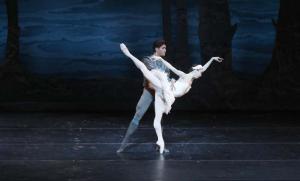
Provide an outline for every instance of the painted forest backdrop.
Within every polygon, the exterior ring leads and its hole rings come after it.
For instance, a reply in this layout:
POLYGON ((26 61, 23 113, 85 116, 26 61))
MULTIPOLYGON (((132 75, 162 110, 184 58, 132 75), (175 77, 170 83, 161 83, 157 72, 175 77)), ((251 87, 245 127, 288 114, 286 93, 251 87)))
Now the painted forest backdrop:
POLYGON ((102 111, 119 109, 124 110, 133 110, 142 92, 142 75, 133 64, 120 52, 119 42, 125 42, 133 54, 140 58, 151 53, 152 41, 163 37, 167 42, 167 60, 179 69, 187 72, 193 64, 204 64, 213 56, 219 56, 225 59, 221 64, 213 63, 200 79, 196 80, 189 94, 177 100, 173 109, 202 111, 211 110, 298 110, 300 97, 299 67, 300 45, 300 2, 296 0, 157 0, 150 1, 142 0, 59 0, 48 1, 30 0, 0 0, 0 110, 91 110, 102 111))

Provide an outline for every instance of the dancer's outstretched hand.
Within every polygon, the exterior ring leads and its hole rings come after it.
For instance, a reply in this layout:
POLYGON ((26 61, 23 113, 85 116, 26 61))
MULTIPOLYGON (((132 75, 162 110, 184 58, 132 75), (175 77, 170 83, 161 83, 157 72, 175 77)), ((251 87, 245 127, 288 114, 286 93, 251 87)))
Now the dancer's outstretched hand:
POLYGON ((122 43, 121 42, 120 47, 123 53, 127 56, 131 55, 130 54, 129 50, 128 49, 124 43, 122 43))
POLYGON ((214 57, 210 58, 218 62, 223 62, 221 61, 225 59, 218 57, 217 57, 214 57))

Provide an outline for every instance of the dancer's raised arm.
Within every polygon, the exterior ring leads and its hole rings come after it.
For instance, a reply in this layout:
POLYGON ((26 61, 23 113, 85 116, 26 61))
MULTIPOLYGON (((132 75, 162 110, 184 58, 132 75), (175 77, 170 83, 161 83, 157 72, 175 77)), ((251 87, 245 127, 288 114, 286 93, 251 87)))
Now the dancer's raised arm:
POLYGON ((187 74, 185 73, 184 72, 179 70, 172 66, 172 65, 162 58, 161 58, 163 63, 165 64, 167 68, 168 68, 173 72, 180 77, 184 76, 185 75, 187 74))
POLYGON ((202 72, 206 71, 206 70, 214 60, 218 62, 222 62, 223 58, 217 57, 213 57, 204 65, 203 66, 201 70, 202 70, 202 72))

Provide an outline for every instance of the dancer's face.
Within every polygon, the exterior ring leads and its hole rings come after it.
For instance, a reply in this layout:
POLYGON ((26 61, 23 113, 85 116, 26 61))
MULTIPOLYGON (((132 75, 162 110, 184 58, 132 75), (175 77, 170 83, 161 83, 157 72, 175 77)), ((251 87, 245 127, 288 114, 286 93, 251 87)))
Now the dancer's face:
POLYGON ((166 45, 162 45, 161 47, 157 48, 155 48, 156 53, 157 55, 162 57, 165 56, 166 52, 166 45))
POLYGON ((202 72, 203 71, 197 70, 194 71, 194 76, 192 76, 196 79, 198 79, 200 76, 201 78, 202 72))
POLYGON ((203 69, 204 68, 200 65, 196 65, 198 66, 194 66, 193 69, 193 77, 196 79, 200 77, 201 77, 203 69))

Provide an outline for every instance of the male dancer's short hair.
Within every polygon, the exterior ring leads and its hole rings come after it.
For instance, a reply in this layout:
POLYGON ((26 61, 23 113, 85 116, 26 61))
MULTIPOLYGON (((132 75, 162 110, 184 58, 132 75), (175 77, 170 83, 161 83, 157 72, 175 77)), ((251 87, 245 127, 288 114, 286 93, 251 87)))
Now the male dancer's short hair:
POLYGON ((166 45, 166 41, 163 39, 157 39, 159 40, 155 40, 153 43, 153 47, 152 45, 153 52, 155 52, 155 48, 160 48, 162 45, 166 45))

